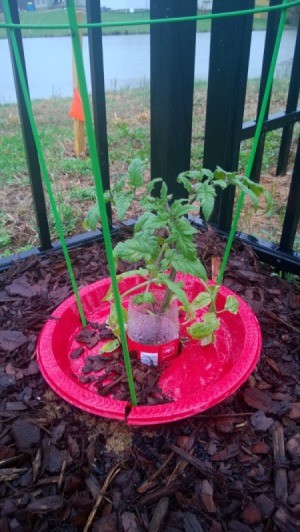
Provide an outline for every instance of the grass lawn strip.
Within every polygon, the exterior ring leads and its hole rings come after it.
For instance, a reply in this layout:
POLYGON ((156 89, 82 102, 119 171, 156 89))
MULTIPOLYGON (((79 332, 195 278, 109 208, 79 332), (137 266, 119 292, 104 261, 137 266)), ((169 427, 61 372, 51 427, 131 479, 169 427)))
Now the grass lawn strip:
MULTIPOLYGON (((66 236, 70 236, 83 231, 82 222, 95 197, 90 160, 88 153, 85 158, 75 159, 73 147, 73 121, 69 118, 70 99, 55 98, 48 100, 37 100, 32 103, 47 164, 51 177, 66 236)), ((1 156, 0 179, 0 199, 1 203, 0 222, 0 252, 2 256, 38 245, 37 231, 17 106, 12 104, 0 106, 0 148, 1 156)), ((110 169, 111 180, 115 180, 124 173, 133 158, 150 159, 150 91, 146 88, 106 93, 110 169)), ((298 123, 295 128, 288 172, 286 176, 275 177, 275 169, 281 137, 281 129, 267 134, 266 139, 262 173, 262 182, 272 194, 274 202, 271 217, 266 217, 259 209, 255 215, 245 208, 238 229, 275 242, 279 239, 299 132, 300 128, 298 123)), ((191 168, 197 167, 203 156, 204 130, 207 87, 202 81, 195 84, 191 168)), ((288 84, 287 80, 281 79, 274 82, 270 113, 284 109, 288 84)), ((255 116, 259 83, 254 80, 248 82, 244 120, 249 120, 255 116)), ((251 144, 249 140, 242 142, 239 167, 240 171, 244 171, 251 144)), ((57 239, 51 214, 50 220, 52 239, 57 239)), ((296 247, 300 247, 299 233, 296 238, 296 247)), ((129 217, 137 213, 129 212, 129 217)))

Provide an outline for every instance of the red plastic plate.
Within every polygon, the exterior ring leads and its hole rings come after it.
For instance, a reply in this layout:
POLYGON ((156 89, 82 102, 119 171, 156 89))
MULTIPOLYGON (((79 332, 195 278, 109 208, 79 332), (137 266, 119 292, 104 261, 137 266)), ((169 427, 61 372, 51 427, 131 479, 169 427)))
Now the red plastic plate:
MULTIPOLYGON (((131 425, 153 425, 170 422, 188 417, 210 408, 232 394, 249 376, 258 362, 262 344, 260 327, 254 313, 243 300, 234 294, 239 301, 239 313, 235 315, 225 312, 220 315, 222 324, 214 345, 202 347, 195 341, 189 341, 179 356, 172 360, 162 373, 159 384, 165 394, 173 396, 173 402, 159 405, 129 407, 126 402, 99 395, 92 383, 86 384, 80 382, 78 378, 86 356, 97 354, 101 346, 99 342, 92 350, 84 347, 85 351, 81 358, 73 361, 69 354, 81 345, 74 339, 82 329, 74 296, 70 297, 57 308, 45 325, 39 337, 37 353, 40 369, 46 381, 57 394, 78 408, 94 414, 112 419, 122 420, 131 425)), ((79 291, 87 320, 101 323, 105 322, 109 311, 109 304, 101 300, 110 286, 110 279, 106 278, 79 291)), ((197 277, 178 275, 178 279, 183 280, 185 290, 190 301, 203 288, 197 277)), ((124 292, 141 282, 137 275, 124 279, 120 284, 120 292, 124 292)), ((233 294, 228 288, 221 287, 217 303, 223 309, 225 298, 233 294)), ((181 325, 180 335, 185 335, 184 325, 181 325)))

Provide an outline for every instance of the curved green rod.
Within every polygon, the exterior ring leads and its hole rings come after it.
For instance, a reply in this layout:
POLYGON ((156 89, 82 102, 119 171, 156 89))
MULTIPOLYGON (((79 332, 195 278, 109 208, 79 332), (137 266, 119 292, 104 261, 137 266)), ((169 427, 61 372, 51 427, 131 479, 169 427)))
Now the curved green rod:
MULTIPOLYGON (((91 28, 101 28, 114 27, 146 25, 192 21, 203 20, 212 20, 222 18, 255 14, 260 13, 266 13, 279 10, 284 10, 300 5, 300 0, 295 0, 288 3, 284 1, 284 3, 273 6, 259 7, 251 9, 222 13, 214 13, 184 17, 179 17, 159 19, 128 21, 127 22, 123 21, 94 23, 78 24, 78 28, 82 29, 91 28)), ((70 26, 66 24, 59 24, 61 25, 53 24, 38 25, 28 24, 16 24, 11 23, 7 24, 0 24, 0 28, 7 28, 34 29, 40 30, 41 29, 70 29, 70 26)))
MULTIPOLYGON (((12 47, 13 52, 18 72, 28 115, 35 143, 37 150, 43 178, 49 197, 49 199, 55 222, 56 227, 61 243, 68 271, 76 301, 81 321, 83 326, 87 324, 79 294, 77 285, 69 254, 67 247, 54 196, 43 153, 42 147, 40 141, 38 132, 33 113, 29 94, 20 56, 16 38, 14 31, 15 30, 9 29, 12 47)), ((9 7, 8 0, 4 0, 3 5, 6 20, 11 20, 11 16, 9 7)))
MULTIPOLYGON (((286 16, 286 11, 284 8, 281 13, 271 61, 263 98, 254 136, 250 155, 245 173, 246 177, 250 178, 251 173, 263 127, 265 115, 269 98, 271 94, 273 78, 280 45, 285 22, 286 16)), ((237 228, 238 223, 245 197, 245 193, 242 191, 239 196, 236 209, 227 243, 224 254, 217 281, 217 284, 221 284, 227 264, 232 245, 237 228)), ((284 4, 288 4, 288 0, 284 0, 284 4)))
POLYGON ((128 382, 131 400, 133 405, 137 404, 132 371, 123 318, 121 300, 119 292, 115 265, 114 261, 112 244, 110 234, 110 230, 107 215, 103 189, 101 171, 99 163, 90 106, 85 74, 77 21, 74 0, 67 0, 67 9, 72 35, 72 39, 74 58, 76 66, 79 86, 84 112, 86 128, 94 177, 97 198, 102 225, 102 229, 104 240, 114 299, 119 327, 124 359, 128 382))

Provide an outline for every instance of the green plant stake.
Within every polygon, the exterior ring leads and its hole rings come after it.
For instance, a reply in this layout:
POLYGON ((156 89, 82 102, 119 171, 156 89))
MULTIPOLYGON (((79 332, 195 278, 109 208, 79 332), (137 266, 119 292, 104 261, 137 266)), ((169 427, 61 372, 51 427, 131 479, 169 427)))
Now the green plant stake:
POLYGON ((116 315, 119 327, 124 359, 128 382, 131 400, 133 405, 137 404, 130 358, 127 343, 121 303, 115 265, 113 255, 112 246, 103 190, 101 172, 99 164, 89 101, 83 61, 78 29, 74 0, 67 0, 67 6, 68 16, 72 34, 72 41, 79 86, 83 105, 87 134, 89 145, 93 171, 96 190, 96 194, 102 223, 102 227, 106 252, 115 302, 116 315))
POLYGON ((82 325, 85 327, 87 324, 79 294, 78 288, 72 266, 63 231, 52 188, 47 169, 39 136, 32 109, 31 102, 26 82, 15 34, 14 30, 15 26, 11 29, 8 25, 12 23, 8 0, 4 0, 3 5, 5 17, 9 24, 7 25, 11 40, 13 52, 19 76, 27 111, 35 142, 41 167, 41 171, 48 194, 50 203, 54 218, 56 227, 61 243, 70 279, 82 325))

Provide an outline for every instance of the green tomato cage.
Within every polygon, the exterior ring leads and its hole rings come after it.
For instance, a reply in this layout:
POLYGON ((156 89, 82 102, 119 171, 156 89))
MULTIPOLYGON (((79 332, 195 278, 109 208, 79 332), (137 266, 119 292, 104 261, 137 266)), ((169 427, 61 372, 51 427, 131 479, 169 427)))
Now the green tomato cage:
MULTIPOLYGON (((101 172, 97 152, 83 60, 80 42, 79 30, 83 28, 92 28, 116 27, 124 25, 133 25, 171 24, 177 22, 214 19, 229 17, 236 17, 258 13, 280 10, 280 19, 265 89, 247 166, 246 177, 250 176, 262 131, 263 123, 271 91, 275 68, 288 8, 300 5, 300 0, 295 1, 283 0, 282 4, 268 7, 222 13, 175 18, 124 22, 88 24, 78 24, 76 14, 74 0, 67 0, 68 25, 25 25, 13 23, 9 6, 9 0, 2 0, 6 23, 0 24, 0 28, 6 28, 10 35, 12 50, 18 73, 30 123, 39 158, 43 180, 46 188, 69 274, 82 326, 87 324, 79 292, 66 243, 58 210, 56 204, 35 120, 32 109, 31 102, 15 34, 15 29, 66 29, 70 30, 80 92, 82 100, 88 142, 92 164, 97 201, 99 206, 104 241, 118 320, 131 401, 133 407, 137 404, 132 371, 126 337, 119 291, 108 220, 105 203, 101 172)), ((241 192, 238 199, 237 206, 217 282, 221 283, 223 278, 243 204, 245 194, 241 192)))

